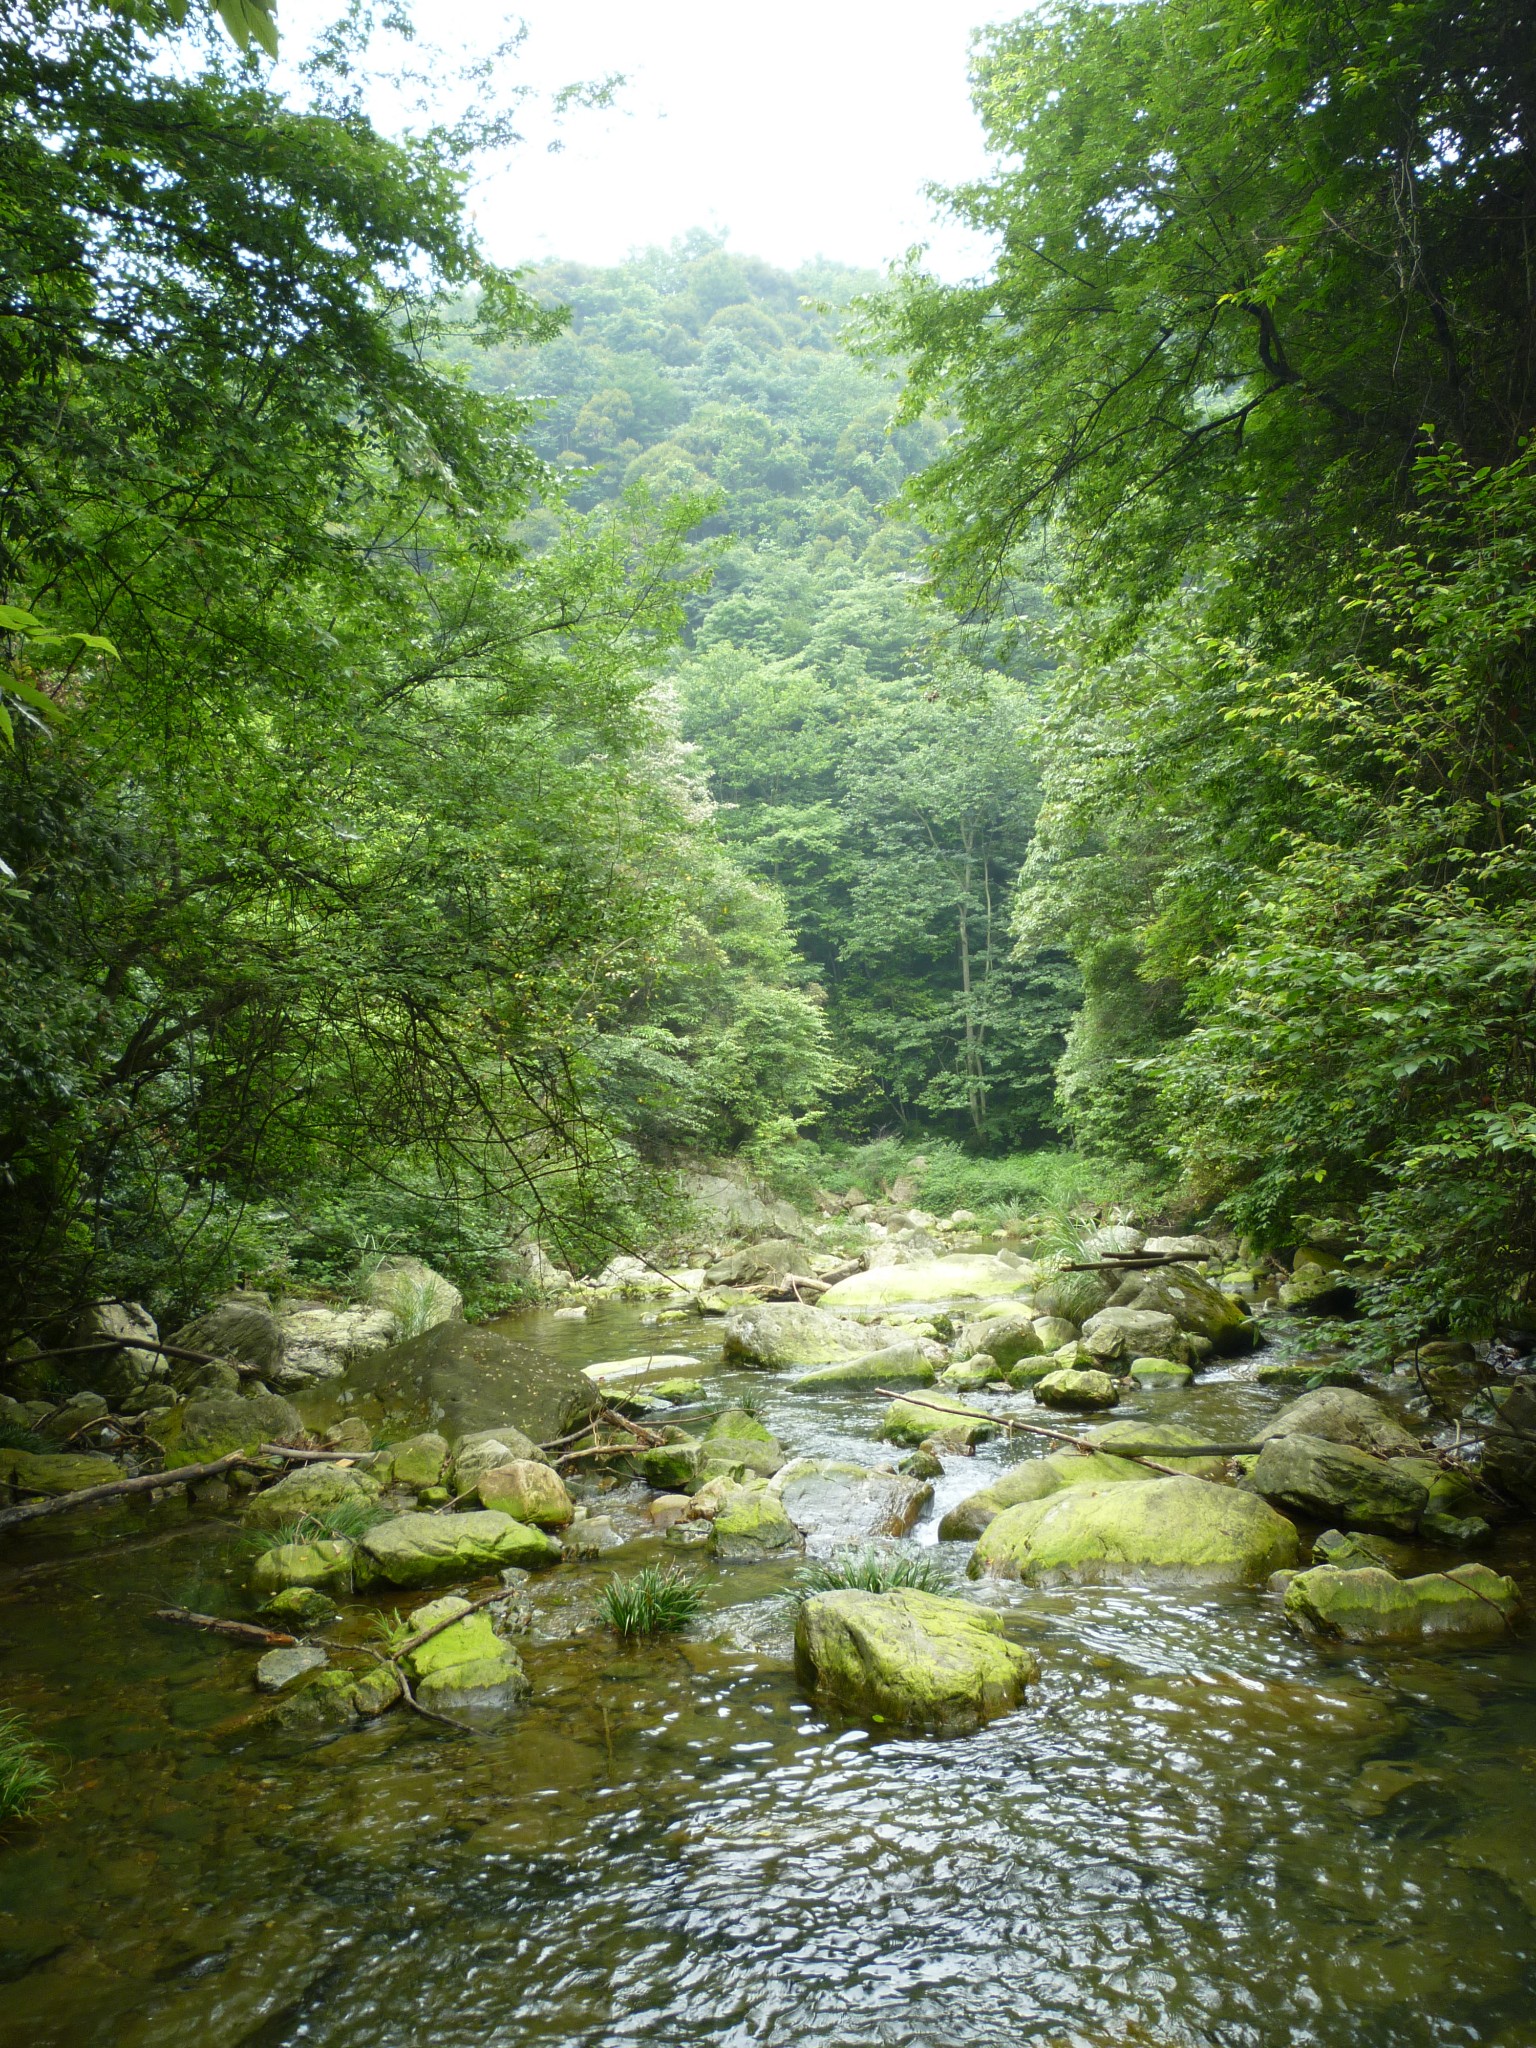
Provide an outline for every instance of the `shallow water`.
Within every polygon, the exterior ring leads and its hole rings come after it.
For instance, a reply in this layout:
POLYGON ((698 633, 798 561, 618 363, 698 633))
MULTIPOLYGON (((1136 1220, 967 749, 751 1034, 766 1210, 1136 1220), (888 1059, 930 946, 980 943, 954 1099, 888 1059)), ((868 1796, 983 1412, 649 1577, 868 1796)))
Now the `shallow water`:
MULTIPOLYGON (((712 1609, 687 1639, 627 1650, 591 1623, 592 1598, 609 1573, 665 1552, 647 1536, 597 1566, 564 1566, 531 1585, 530 1705, 495 1732, 468 1739, 393 1715, 368 1730, 303 1744, 264 1727, 251 1690, 251 1653, 149 1623, 148 1609, 171 1602, 240 1613, 243 1550, 227 1524, 172 1505, 12 1542, 0 1563, 0 1649, 6 1694, 58 1748, 65 1791, 43 1827, 15 1829, 0 1854, 0 2041, 47 2047, 547 2048, 547 2044, 822 2044, 831 2048, 992 2048, 992 2044, 1162 2044, 1162 2048, 1411 2048, 1536 2044, 1536 1659, 1530 1637, 1473 1656, 1350 1656, 1298 1642, 1267 1597, 975 1587, 962 1579, 967 1546, 939 1546, 969 1596, 990 1599, 1039 1654, 1044 1677, 1024 1710, 966 1738, 902 1738, 825 1717, 801 1694, 790 1669, 785 1567, 708 1566, 712 1609)), ((576 1363, 664 1346, 694 1353, 720 1394, 749 1382, 718 1375, 718 1325, 646 1326, 617 1306, 576 1325, 539 1314, 507 1321, 509 1333, 576 1363)), ((753 1374, 773 1428, 795 1452, 889 1459, 871 1437, 879 1400, 792 1394, 781 1379, 753 1374)), ((1283 1405, 1284 1395, 1230 1377, 1120 1410, 1229 1436, 1283 1405)), ((924 1541, 944 1509, 1025 1447, 951 1459, 924 1541)), ((1511 1536, 1494 1558, 1536 1592, 1529 1538, 1511 1536)), ((1027 1396, 982 1403, 1038 1418, 1027 1396)), ((359 1635, 375 1605, 358 1601, 345 1626, 359 1635)))

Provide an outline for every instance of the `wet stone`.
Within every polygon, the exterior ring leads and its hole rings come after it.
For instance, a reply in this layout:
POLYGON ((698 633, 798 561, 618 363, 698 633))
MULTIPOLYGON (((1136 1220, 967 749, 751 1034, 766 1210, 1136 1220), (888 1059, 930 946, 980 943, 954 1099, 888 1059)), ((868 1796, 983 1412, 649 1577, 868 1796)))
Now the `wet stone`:
POLYGON ((281 1647, 267 1652, 258 1660, 254 1680, 259 1691, 271 1693, 282 1692, 312 1673, 326 1666, 329 1660, 325 1649, 318 1645, 302 1644, 291 1647, 281 1647))

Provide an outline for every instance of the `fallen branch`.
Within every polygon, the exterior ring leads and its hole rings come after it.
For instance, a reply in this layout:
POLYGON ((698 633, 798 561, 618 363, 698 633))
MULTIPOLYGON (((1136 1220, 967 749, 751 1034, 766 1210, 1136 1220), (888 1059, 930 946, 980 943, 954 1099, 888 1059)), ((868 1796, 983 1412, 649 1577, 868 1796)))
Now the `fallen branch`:
POLYGON ((382 1455, 379 1451, 356 1451, 303 1448, 276 1444, 262 1443, 257 1447, 260 1454, 278 1456, 296 1463, 336 1462, 343 1463, 370 1463, 382 1455))
POLYGON ((31 1352, 27 1358, 53 1358, 114 1351, 125 1348, 142 1350, 195 1363, 227 1365, 241 1375, 258 1378, 263 1376, 262 1369, 239 1360, 157 1341, 125 1336, 107 1338, 31 1352))
POLYGON ((118 1480, 5 1509, 0 1511, 0 1531, 46 1516, 116 1497, 168 1489, 222 1476, 236 1467, 263 1469, 253 1457, 241 1452, 234 1452, 212 1462, 118 1480))
POLYGON ((159 1621, 187 1626, 203 1632, 222 1636, 248 1645, 267 1648, 294 1647, 299 1639, 290 1634, 263 1628, 259 1626, 202 1614, 182 1608, 162 1608, 154 1611, 152 1618, 159 1621))

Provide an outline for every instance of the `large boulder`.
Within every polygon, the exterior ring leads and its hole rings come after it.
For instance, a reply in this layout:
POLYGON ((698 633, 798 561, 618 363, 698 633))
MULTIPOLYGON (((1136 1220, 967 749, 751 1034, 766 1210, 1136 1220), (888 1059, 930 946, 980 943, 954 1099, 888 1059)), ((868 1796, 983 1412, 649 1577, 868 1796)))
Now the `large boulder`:
POLYGON ((277 1384, 290 1388, 338 1378, 354 1363, 394 1346, 401 1332, 393 1312, 375 1306, 336 1306, 312 1303, 281 1304, 276 1318, 284 1341, 281 1361, 272 1374, 277 1384))
POLYGON ((809 1255, 803 1245, 791 1238, 765 1238, 712 1264, 705 1269, 704 1278, 708 1286, 734 1286, 775 1285, 792 1273, 804 1275, 809 1255))
POLYGON ((94 1304, 81 1312, 69 1339, 71 1346, 103 1346, 60 1356, 49 1361, 53 1382, 102 1394, 116 1408, 140 1395, 144 1389, 167 1378, 168 1361, 156 1351, 140 1347, 158 1342, 157 1326, 147 1310, 135 1302, 113 1301, 94 1304))
POLYGON ((545 1461, 513 1460, 481 1472, 476 1483, 481 1506, 508 1514, 517 1522, 544 1529, 562 1529, 574 1519, 574 1504, 561 1476, 545 1461))
POLYGON ((775 1236, 793 1236, 804 1226, 798 1213, 791 1204, 761 1193, 745 1179, 721 1174, 694 1173, 683 1176, 682 1189, 692 1205, 706 1234, 716 1238, 733 1237, 753 1240, 775 1236))
POLYGON ((405 1588, 442 1579, 481 1577, 514 1565, 528 1570, 556 1562, 561 1554, 559 1545, 544 1533, 498 1511, 486 1510, 459 1514, 410 1513, 389 1519, 367 1532, 357 1545, 360 1574, 405 1588))
POLYGON ((1322 1386, 1307 1393, 1284 1408, 1277 1417, 1258 1431, 1256 1440, 1262 1442, 1275 1437, 1299 1434, 1323 1439, 1392 1457, 1417 1451, 1417 1441, 1369 1394, 1340 1386, 1322 1386))
POLYGON ((822 1307, 764 1303, 738 1309, 726 1318, 723 1335, 723 1357, 728 1362, 776 1370, 840 1363, 889 1347, 892 1333, 832 1314, 822 1307))
POLYGON ((401 1659, 415 1697, 422 1706, 450 1716, 504 1711, 531 1693, 531 1685, 515 1649, 498 1635, 486 1610, 472 1610, 469 1602, 451 1594, 414 1609, 408 1619, 413 1633, 419 1633, 447 1620, 449 1624, 401 1659))
POLYGON ((1108 1362, 1153 1355, 1179 1360, 1187 1356, 1184 1335, 1174 1317, 1164 1312, 1132 1307, 1107 1307, 1087 1319, 1082 1328, 1082 1343, 1096 1360, 1108 1362))
POLYGON ((262 1529, 276 1529, 309 1516, 319 1516, 343 1503, 360 1508, 370 1506, 377 1498, 379 1489, 373 1478, 360 1469, 322 1463, 299 1468, 278 1480, 276 1484, 253 1495, 246 1506, 244 1518, 249 1525, 262 1529))
POLYGON ((369 1305, 390 1315, 395 1329, 390 1341, 416 1335, 447 1321, 463 1319, 463 1300, 460 1289, 422 1260, 408 1256, 395 1256, 382 1260, 363 1283, 362 1292, 369 1305))
MULTIPOLYGON (((247 1292, 227 1298, 178 1331, 173 1341, 177 1345, 252 1368, 263 1378, 279 1379, 284 1362, 285 1342, 283 1332, 266 1296, 247 1292)), ((171 1378, 180 1386, 200 1369, 180 1361, 172 1361, 171 1378)))
POLYGON ((789 1517, 817 1555, 866 1543, 876 1538, 904 1536, 913 1528, 933 1498, 933 1487, 921 1478, 868 1468, 848 1461, 805 1458, 785 1466, 772 1484, 789 1517))
POLYGON ((942 1347, 919 1340, 892 1345, 841 1362, 819 1367, 798 1377, 796 1387, 806 1389, 923 1386, 934 1384, 937 1361, 943 1358, 942 1347))
POLYGON ((487 1431, 503 1433, 511 1424, 537 1443, 559 1436, 574 1402, 590 1403, 592 1389, 572 1363, 553 1352, 517 1341, 493 1326, 448 1321, 383 1351, 354 1362, 347 1369, 347 1385, 359 1401, 385 1414, 417 1416, 452 1440, 487 1431))
POLYGON ((1325 1316, 1346 1315, 1353 1311, 1357 1300, 1357 1284, 1337 1260, 1329 1267, 1316 1263, 1298 1264, 1290 1278, 1282 1283, 1278 1291, 1279 1306, 1293 1314, 1325 1316))
POLYGON ((1249 1483, 1255 1492, 1280 1507, 1329 1524, 1399 1535, 1411 1535, 1429 1504, 1429 1489, 1420 1475, 1404 1468, 1404 1461, 1382 1460, 1352 1446, 1307 1435, 1288 1435, 1269 1438, 1249 1474, 1249 1483))
POLYGON ((1058 1409, 1086 1411, 1110 1408, 1119 1402, 1119 1390, 1116 1380, 1102 1371, 1060 1367, 1035 1380, 1033 1391, 1036 1403, 1058 1409))
POLYGON ((1006 1509, 984 1530, 971 1559, 970 1572, 1039 1583, 1237 1585, 1260 1584, 1273 1572, 1295 1564, 1299 1544, 1294 1526, 1257 1496, 1199 1478, 1178 1476, 1143 1485, 1078 1486, 1006 1509))
POLYGON ((262 1443, 299 1444, 305 1435, 302 1419, 289 1401, 262 1389, 239 1394, 213 1394, 194 1398, 155 1418, 151 1433, 162 1448, 167 1469, 213 1461, 234 1451, 252 1452, 262 1443))
POLYGON ((930 1439, 954 1447, 970 1447, 997 1434, 998 1424, 988 1415, 941 1395, 933 1395, 921 1403, 899 1399, 891 1402, 876 1434, 885 1441, 914 1447, 930 1439))
POLYGON ((1286 1588, 1284 1607, 1287 1618, 1307 1632, 1357 1643, 1409 1644, 1480 1640, 1503 1634, 1512 1626, 1521 1604, 1515 1582, 1478 1563, 1460 1565, 1448 1572, 1403 1579, 1381 1568, 1340 1569, 1324 1565, 1297 1574, 1286 1588))
POLYGON ((862 1271, 838 1282, 822 1297, 822 1307, 829 1310, 843 1308, 874 1309, 916 1303, 936 1303, 1015 1296, 1029 1291, 1034 1284, 1035 1268, 983 1254, 958 1254, 948 1257, 862 1271))
POLYGON ((767 1479, 780 1470, 786 1460, 782 1447, 769 1431, 744 1410, 730 1409, 719 1415, 704 1433, 702 1444, 706 1477, 714 1470, 750 1474, 767 1479))
POLYGON ((988 1485, 951 1508, 940 1521, 939 1534, 942 1540, 974 1540, 1009 1507, 1051 1496, 1070 1486, 1098 1486, 1129 1481, 1148 1481, 1158 1476, 1144 1466, 1107 1454, 1082 1454, 1063 1449, 1040 1458, 1028 1458, 1006 1469, 988 1485))
POLYGON ((1236 1301, 1182 1264, 1148 1273, 1132 1306, 1139 1311, 1170 1315, 1182 1331, 1206 1339, 1217 1352, 1235 1352, 1253 1348, 1255 1327, 1236 1301))
POLYGON ((1039 1667, 1032 1653, 1006 1640, 998 1615, 965 1602, 910 1589, 876 1593, 847 1589, 814 1595, 801 1605, 795 1633, 796 1669, 803 1683, 839 1706, 895 1724, 949 1729, 970 1727, 1019 1706, 1039 1667))

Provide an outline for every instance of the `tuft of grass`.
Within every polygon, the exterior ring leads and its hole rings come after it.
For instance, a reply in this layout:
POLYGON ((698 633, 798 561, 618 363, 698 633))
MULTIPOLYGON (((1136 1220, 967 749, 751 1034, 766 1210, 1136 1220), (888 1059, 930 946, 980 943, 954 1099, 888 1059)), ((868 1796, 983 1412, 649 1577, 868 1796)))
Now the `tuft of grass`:
POLYGON ((44 1760, 42 1746, 30 1732, 18 1714, 0 1709, 0 1822, 27 1817, 39 1803, 55 1791, 57 1783, 55 1775, 44 1760))
POLYGON ((675 1566, 644 1566, 626 1581, 614 1577, 599 1598, 599 1615, 622 1637, 675 1633, 687 1627, 701 1612, 705 1598, 696 1578, 675 1566))
POLYGON ((732 1405, 756 1421, 762 1421, 768 1405, 766 1393, 761 1389, 755 1386, 744 1389, 733 1401, 732 1405))
POLYGON ((416 1631, 408 1617, 403 1617, 397 1607, 387 1615, 380 1613, 373 1618, 369 1632, 380 1644, 386 1655, 393 1657, 416 1631))
POLYGON ((354 1541, 389 1516, 389 1511, 373 1499, 342 1499, 326 1507, 308 1511, 293 1521, 270 1530, 254 1532, 257 1548, 264 1551, 290 1544, 309 1543, 330 1539, 354 1541))
POLYGON ((879 1593, 901 1588, 911 1588, 932 1593, 944 1593, 950 1585, 938 1559, 918 1550, 896 1551, 870 1546, 842 1551, 829 1560, 812 1561, 798 1570, 795 1582, 801 1598, 825 1591, 852 1589, 879 1593))
POLYGON ((47 1452, 58 1447, 35 1431, 23 1425, 10 1422, 0 1422, 0 1449, 10 1449, 32 1452, 47 1452))

